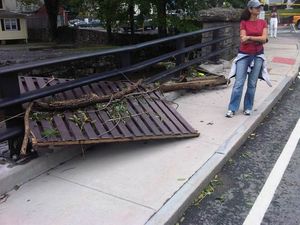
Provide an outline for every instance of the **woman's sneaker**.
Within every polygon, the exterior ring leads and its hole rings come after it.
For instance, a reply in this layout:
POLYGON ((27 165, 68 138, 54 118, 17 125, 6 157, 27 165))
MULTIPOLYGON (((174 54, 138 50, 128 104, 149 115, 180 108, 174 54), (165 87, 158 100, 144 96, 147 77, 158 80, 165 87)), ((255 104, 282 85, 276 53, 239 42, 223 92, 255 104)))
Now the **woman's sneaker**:
POLYGON ((230 110, 229 109, 225 116, 229 118, 232 118, 234 115, 236 113, 230 110))
POLYGON ((250 116, 251 114, 251 110, 245 110, 244 113, 244 115, 250 116))

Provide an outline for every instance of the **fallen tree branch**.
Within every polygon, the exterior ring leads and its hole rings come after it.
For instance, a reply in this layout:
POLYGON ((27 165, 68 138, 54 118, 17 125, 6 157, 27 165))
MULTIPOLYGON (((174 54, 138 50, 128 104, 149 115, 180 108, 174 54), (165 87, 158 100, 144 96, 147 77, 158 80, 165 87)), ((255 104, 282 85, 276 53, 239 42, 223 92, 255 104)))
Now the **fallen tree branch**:
POLYGON ((30 112, 32 108, 34 103, 32 101, 28 106, 25 113, 24 118, 24 136, 20 152, 20 154, 24 156, 25 154, 26 156, 26 154, 28 143, 30 132, 29 122, 29 118, 30 112))
POLYGON ((167 92, 174 91, 178 90, 185 89, 199 90, 204 88, 205 87, 213 86, 222 85, 227 83, 227 80, 223 77, 219 77, 219 78, 211 80, 210 79, 208 80, 202 79, 204 80, 196 80, 185 82, 176 83, 172 83, 164 84, 160 85, 160 90, 163 92, 167 92))
POLYGON ((86 107, 93 104, 105 102, 110 101, 110 102, 114 99, 119 99, 128 94, 131 93, 138 88, 139 84, 140 86, 143 80, 139 80, 139 81, 125 89, 116 93, 107 95, 99 96, 98 95, 93 93, 88 95, 83 96, 82 98, 76 99, 48 102, 38 102, 40 101, 35 102, 35 106, 34 108, 35 110, 46 111, 57 111, 61 110, 74 109, 86 107))
MULTIPOLYGON (((20 155, 24 156, 25 154, 26 156, 28 146, 29 136, 32 133, 30 129, 29 123, 29 119, 30 113, 35 102, 30 102, 32 103, 29 103, 26 109, 24 117, 24 135, 21 148, 20 151, 20 155)), ((41 88, 43 88, 53 81, 55 79, 52 75, 52 78, 41 88)))

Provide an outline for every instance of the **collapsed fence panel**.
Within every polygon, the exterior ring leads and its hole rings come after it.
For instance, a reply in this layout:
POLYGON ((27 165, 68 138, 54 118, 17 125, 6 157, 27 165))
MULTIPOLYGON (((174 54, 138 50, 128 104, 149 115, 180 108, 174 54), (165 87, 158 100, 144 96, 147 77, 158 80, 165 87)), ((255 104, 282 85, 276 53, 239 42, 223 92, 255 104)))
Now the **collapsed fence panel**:
MULTIPOLYGON (((170 102, 166 101, 160 93, 156 90, 149 91, 139 86, 134 92, 126 94, 118 99, 111 99, 106 102, 92 104, 88 106, 76 109, 71 109, 55 111, 46 111, 32 108, 29 120, 30 131, 30 138, 34 147, 45 146, 88 144, 111 142, 116 142, 176 138, 198 137, 199 133, 189 125, 187 121, 173 108, 170 102)), ((39 102, 52 102, 59 101, 63 103, 69 100, 77 100, 87 96, 112 96, 130 88, 132 84, 126 81, 101 81, 56 94, 39 100, 39 102)), ((59 84, 69 81, 68 79, 62 79, 39 77, 19 77, 19 84, 21 93, 59 84)))

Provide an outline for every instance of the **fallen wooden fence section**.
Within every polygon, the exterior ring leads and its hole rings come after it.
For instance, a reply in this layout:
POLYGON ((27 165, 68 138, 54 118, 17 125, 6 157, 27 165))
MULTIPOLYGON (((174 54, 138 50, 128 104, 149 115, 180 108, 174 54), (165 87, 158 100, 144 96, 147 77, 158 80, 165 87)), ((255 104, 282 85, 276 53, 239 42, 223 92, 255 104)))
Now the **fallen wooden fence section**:
MULTIPOLYGON (((55 112, 35 111, 31 112, 29 121, 30 133, 30 137, 33 147, 63 145, 89 144, 111 142, 117 142, 175 138, 198 137, 199 133, 189 125, 187 121, 170 105, 170 103, 163 99, 159 92, 155 90, 149 91, 140 87, 138 91, 126 95, 119 99, 115 99, 111 98, 108 102, 94 104, 74 110, 69 110, 55 112)), ((113 96, 117 93, 130 89, 133 85, 128 82, 116 81, 101 81, 80 87, 57 94, 40 100, 44 102, 75 100, 88 95, 113 96)), ((22 93, 38 89, 44 87, 64 83, 68 79, 55 79, 50 82, 51 78, 35 77, 20 77, 19 82, 22 93)))

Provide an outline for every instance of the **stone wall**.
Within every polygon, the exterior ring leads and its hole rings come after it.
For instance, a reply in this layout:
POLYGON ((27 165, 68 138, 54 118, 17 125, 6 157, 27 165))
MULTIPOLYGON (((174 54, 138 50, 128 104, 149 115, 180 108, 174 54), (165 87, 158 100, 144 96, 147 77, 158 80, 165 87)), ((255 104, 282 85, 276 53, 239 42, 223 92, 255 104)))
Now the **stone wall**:
MULTIPOLYGON (((217 37, 232 37, 217 45, 217 49, 221 49, 229 47, 229 49, 221 54, 220 58, 227 59, 225 60, 230 60, 234 57, 235 57, 238 52, 239 44, 239 22, 204 22, 203 25, 203 29, 211 28, 225 25, 229 25, 231 26, 226 28, 218 31, 217 37)), ((202 41, 203 43, 209 41, 213 39, 213 35, 212 32, 209 32, 202 35, 202 41)), ((212 48, 210 45, 209 47, 205 47, 202 51, 202 55, 206 55, 210 53, 212 48)))
MULTIPOLYGON (((203 10, 198 12, 197 16, 197 20, 202 23, 203 29, 211 28, 226 25, 230 25, 230 27, 221 30, 215 35, 218 37, 224 37, 229 36, 227 37, 233 36, 230 38, 225 41, 217 46, 217 49, 221 49, 230 46, 229 50, 224 52, 221 56, 222 59, 230 60, 237 54, 239 45, 239 23, 242 9, 225 8, 211 8, 213 9, 203 10)), ((213 39, 213 32, 209 32, 202 35, 202 44, 213 39)), ((204 48, 201 53, 201 55, 206 55, 212 52, 212 47, 209 46, 204 48)))
POLYGON ((135 44, 152 40, 157 39, 159 35, 153 34, 135 34, 133 35, 125 33, 112 33, 112 40, 109 44, 107 32, 91 29, 79 29, 64 27, 60 28, 58 33, 59 37, 59 42, 66 43, 73 43, 77 45, 104 45, 111 44, 121 46, 135 44))
MULTIPOLYGON (((67 27, 58 27, 58 43, 66 43, 78 45, 107 45, 109 44, 121 46, 135 44, 152 40, 159 38, 157 34, 136 34, 132 35, 127 33, 112 33, 112 42, 109 43, 107 33, 104 31, 95 30, 91 29, 79 29, 67 27)), ((49 42, 49 30, 46 28, 28 28, 28 40, 31 42, 49 42)))
POLYGON ((49 40, 49 30, 46 28, 35 28, 37 29, 32 28, 28 28, 28 41, 31 42, 48 42, 49 40))

